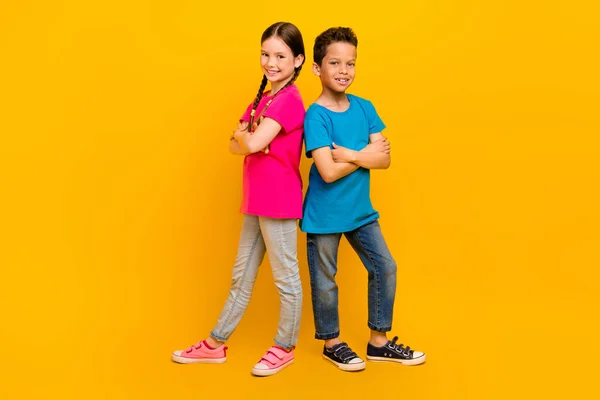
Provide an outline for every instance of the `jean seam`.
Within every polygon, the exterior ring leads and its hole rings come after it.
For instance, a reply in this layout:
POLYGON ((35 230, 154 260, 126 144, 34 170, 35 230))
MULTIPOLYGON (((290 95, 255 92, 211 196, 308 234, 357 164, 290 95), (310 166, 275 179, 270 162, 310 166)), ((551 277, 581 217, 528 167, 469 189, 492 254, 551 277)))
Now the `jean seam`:
MULTIPOLYGON (((309 273, 311 288, 311 299, 316 298, 316 292, 315 288, 317 284, 316 273, 314 266, 314 251, 310 249, 317 244, 309 242, 308 234, 307 236, 307 255, 309 267, 309 273)), ((313 308, 314 317, 315 321, 318 318, 313 302, 313 308)))
POLYGON ((331 333, 327 333, 323 334, 317 332, 315 335, 315 338, 321 340, 326 340, 335 338, 339 337, 340 331, 338 330, 336 331, 331 333))
POLYGON ((387 332, 391 330, 391 325, 387 326, 383 326, 372 324, 374 323, 369 322, 368 325, 368 327, 372 330, 374 330, 380 332, 387 332))
MULTIPOLYGON (((309 260, 309 270, 311 282, 311 292, 312 298, 317 298, 315 289, 318 285, 318 279, 316 276, 317 270, 319 270, 318 266, 315 265, 319 262, 315 262, 315 256, 320 253, 318 249, 316 236, 321 234, 310 234, 314 237, 310 239, 307 234, 307 251, 309 260), (311 244, 309 240, 312 240, 311 244), (313 248, 313 251, 310 249, 313 248)), ((337 329, 334 333, 320 334, 317 330, 317 320, 321 321, 317 315, 317 311, 314 306, 315 305, 313 302, 313 310, 315 322, 315 337, 318 339, 323 339, 316 336, 329 336, 333 335, 332 339, 333 338, 338 337, 340 332, 339 327, 339 321, 338 324, 337 329)), ((336 307, 336 312, 340 312, 339 311, 336 307)))
POLYGON ((223 336, 218 335, 213 332, 215 331, 211 331, 209 335, 209 336, 218 341, 224 342, 228 339, 223 336))
POLYGON ((293 349, 294 344, 287 345, 281 342, 276 339, 274 341, 276 345, 277 345, 286 349, 293 349))
POLYGON ((381 307, 380 296, 380 283, 379 279, 380 279, 378 271, 369 251, 365 246, 361 237, 360 227, 356 232, 358 241, 367 255, 368 258, 373 268, 373 272, 375 277, 376 291, 375 289, 377 310, 376 315, 376 323, 375 325, 379 326, 380 322, 381 307))
MULTIPOLYGON (((279 246, 279 254, 283 254, 283 257, 280 257, 280 261, 289 273, 292 268, 288 265, 287 260, 285 249, 285 245, 286 243, 283 231, 283 221, 277 221, 276 227, 277 225, 279 228, 279 233, 277 243, 279 246)), ((297 312, 296 307, 293 307, 292 322, 292 330, 291 334, 290 343, 292 342, 296 332, 297 326, 296 328, 297 318, 297 312)), ((293 291, 294 296, 298 296, 295 288, 290 282, 289 286, 293 291)))
POLYGON ((237 304, 239 297, 239 290, 241 290, 241 284, 246 276, 248 272, 248 266, 250 263, 260 236, 261 236, 260 229, 260 224, 257 229, 259 231, 255 238, 251 249, 248 257, 248 261, 246 262, 242 276, 240 279, 240 287, 236 293, 236 297, 224 321, 225 321, 224 325, 229 325, 231 315, 237 304))

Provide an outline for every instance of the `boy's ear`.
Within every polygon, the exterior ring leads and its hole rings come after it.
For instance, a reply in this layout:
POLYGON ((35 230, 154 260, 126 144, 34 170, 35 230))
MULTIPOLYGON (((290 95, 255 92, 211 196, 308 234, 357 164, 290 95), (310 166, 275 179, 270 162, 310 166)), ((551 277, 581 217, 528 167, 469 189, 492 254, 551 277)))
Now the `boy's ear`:
POLYGON ((315 62, 312 66, 313 72, 316 76, 320 76, 320 69, 319 65, 315 62))

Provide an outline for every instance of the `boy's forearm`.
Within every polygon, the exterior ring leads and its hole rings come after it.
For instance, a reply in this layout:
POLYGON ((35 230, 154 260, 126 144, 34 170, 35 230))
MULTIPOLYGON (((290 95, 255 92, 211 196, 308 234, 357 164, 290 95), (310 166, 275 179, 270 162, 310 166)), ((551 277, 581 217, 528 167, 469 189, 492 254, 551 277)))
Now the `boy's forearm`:
MULTIPOLYGON (((360 165, 356 162, 335 162, 332 166, 327 177, 323 179, 328 183, 331 183, 350 174, 355 171, 363 165, 360 165)), ((356 153, 366 153, 377 154, 369 151, 367 147, 366 147, 356 153)), ((357 154, 357 161, 360 156, 357 154)), ((384 152, 380 154, 385 154, 384 152)))
POLYGON ((360 167, 356 164, 352 163, 333 163, 330 170, 325 178, 323 177, 326 183, 332 183, 348 175, 358 169, 360 167))
POLYGON ((387 169, 391 163, 391 159, 390 154, 383 152, 374 152, 360 151, 355 153, 355 158, 352 162, 356 165, 368 169, 387 169))

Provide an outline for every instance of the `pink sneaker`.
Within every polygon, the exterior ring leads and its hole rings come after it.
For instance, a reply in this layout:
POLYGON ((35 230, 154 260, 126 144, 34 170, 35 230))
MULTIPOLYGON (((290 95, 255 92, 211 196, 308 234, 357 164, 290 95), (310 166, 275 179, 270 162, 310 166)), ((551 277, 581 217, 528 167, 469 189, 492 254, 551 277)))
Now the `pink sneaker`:
POLYGON ((252 369, 252 374, 259 376, 269 376, 277 373, 294 362, 294 355, 293 350, 289 351, 289 352, 278 346, 272 346, 256 365, 252 369))
POLYGON ((226 360, 226 350, 229 348, 223 344, 215 349, 208 348, 207 342, 203 340, 185 350, 178 350, 173 352, 172 359, 174 362, 186 364, 201 363, 211 363, 215 364, 224 363, 226 360))

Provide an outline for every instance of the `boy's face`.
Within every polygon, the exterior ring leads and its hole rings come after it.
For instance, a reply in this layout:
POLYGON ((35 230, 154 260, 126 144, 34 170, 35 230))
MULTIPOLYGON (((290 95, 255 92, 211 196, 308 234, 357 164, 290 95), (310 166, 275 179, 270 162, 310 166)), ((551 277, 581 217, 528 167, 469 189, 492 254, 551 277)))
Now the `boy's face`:
POLYGON ((355 75, 356 47, 350 43, 344 42, 337 42, 329 45, 325 56, 320 66, 315 63, 313 65, 313 72, 320 77, 322 84, 324 88, 336 93, 342 93, 346 91, 352 83, 355 75))

